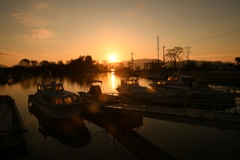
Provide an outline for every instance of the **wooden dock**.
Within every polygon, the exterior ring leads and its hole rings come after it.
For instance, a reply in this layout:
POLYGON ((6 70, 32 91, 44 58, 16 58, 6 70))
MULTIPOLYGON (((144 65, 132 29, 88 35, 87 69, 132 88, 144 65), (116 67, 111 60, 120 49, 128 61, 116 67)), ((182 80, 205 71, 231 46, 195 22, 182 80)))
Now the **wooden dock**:
POLYGON ((107 114, 109 113, 98 111, 98 107, 92 106, 81 115, 87 120, 106 130, 106 140, 107 144, 113 148, 123 159, 152 159, 152 160, 156 159, 173 160, 174 158, 164 151, 149 141, 132 129, 137 128, 143 124, 141 116, 135 115, 135 116, 123 114, 115 113, 107 114), (122 121, 125 121, 123 125, 122 121), (126 127, 127 124, 130 127, 126 127))
POLYGON ((111 113, 115 112, 124 114, 139 115, 146 117, 163 120, 172 121, 179 123, 183 123, 187 124, 204 126, 208 127, 212 127, 221 129, 237 131, 240 131, 240 113, 235 112, 217 111, 202 110, 192 109, 177 108, 161 107, 156 106, 136 105, 128 105, 124 104, 126 105, 103 105, 101 108, 102 111, 107 113, 111 113))

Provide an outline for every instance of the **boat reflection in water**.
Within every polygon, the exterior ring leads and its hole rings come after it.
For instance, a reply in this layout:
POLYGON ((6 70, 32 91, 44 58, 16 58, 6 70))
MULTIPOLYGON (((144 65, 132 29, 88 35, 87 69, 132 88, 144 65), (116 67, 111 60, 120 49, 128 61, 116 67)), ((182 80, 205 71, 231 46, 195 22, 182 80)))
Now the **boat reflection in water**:
POLYGON ((83 120, 81 117, 75 117, 72 119, 55 119, 48 116, 39 111, 37 108, 33 107, 29 107, 29 112, 35 115, 38 120, 39 124, 39 131, 45 138, 49 137, 53 137, 54 138, 64 145, 73 148, 81 148, 80 152, 84 152, 89 150, 91 146, 90 144, 91 140, 91 135, 89 130, 87 129, 83 120))
POLYGON ((121 113, 113 112, 110 110, 106 111, 99 109, 99 106, 92 104, 82 115, 85 119, 94 124, 106 130, 106 143, 116 151, 120 155, 122 159, 158 159, 173 160, 174 158, 140 135, 135 129, 137 129, 143 125, 143 117, 138 115, 125 114, 121 113))

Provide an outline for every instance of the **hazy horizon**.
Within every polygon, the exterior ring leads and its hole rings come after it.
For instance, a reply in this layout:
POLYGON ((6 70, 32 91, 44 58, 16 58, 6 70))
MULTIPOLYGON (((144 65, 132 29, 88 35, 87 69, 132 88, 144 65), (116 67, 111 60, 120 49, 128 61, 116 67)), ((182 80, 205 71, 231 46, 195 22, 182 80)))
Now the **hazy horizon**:
MULTIPOLYGON (((140 59, 134 59, 133 62, 136 62, 137 60, 137 63, 150 63, 155 60, 156 63, 159 60, 156 58, 153 59, 149 58, 142 58, 140 59), (143 62, 138 62, 140 61, 145 61, 143 62)), ((127 63, 133 61, 130 59, 128 60, 124 60, 116 62, 108 62, 109 64, 113 63, 117 64, 122 63, 127 63)), ((220 61, 202 60, 192 60, 194 59, 190 60, 191 61, 202 62, 210 62, 217 63, 220 61)), ((219 62, 226 63, 231 63, 235 64, 235 62, 229 61, 224 61, 226 62, 221 61, 219 62)), ((0 63, 0 68, 3 67, 12 67, 15 65, 11 66, 8 66, 1 64, 0 63)), ((164 62, 166 63, 171 63, 174 61, 169 60, 167 61, 164 62)), ((181 62, 188 61, 186 60, 181 60, 181 62)), ((93 58, 92 56, 93 60, 96 60, 93 58)), ((41 62, 40 60, 38 63, 41 62)), ((162 62, 162 60, 159 61, 162 62)), ((58 63, 56 62, 55 62, 56 64, 58 63)), ((30 58, 29 60, 31 61, 30 58)), ((103 62, 98 62, 101 63, 103 62)), ((63 63, 66 64, 68 63, 63 63)), ((17 63, 16 65, 18 65, 17 63)))

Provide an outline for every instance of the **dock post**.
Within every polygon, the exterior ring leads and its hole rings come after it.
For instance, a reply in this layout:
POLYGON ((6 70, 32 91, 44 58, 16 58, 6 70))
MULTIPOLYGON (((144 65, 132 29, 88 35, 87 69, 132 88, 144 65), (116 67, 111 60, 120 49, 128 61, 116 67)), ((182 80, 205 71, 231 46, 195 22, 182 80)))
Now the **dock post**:
POLYGON ((236 87, 234 85, 234 93, 235 105, 235 113, 237 113, 237 104, 235 104, 239 102, 236 102, 236 87))

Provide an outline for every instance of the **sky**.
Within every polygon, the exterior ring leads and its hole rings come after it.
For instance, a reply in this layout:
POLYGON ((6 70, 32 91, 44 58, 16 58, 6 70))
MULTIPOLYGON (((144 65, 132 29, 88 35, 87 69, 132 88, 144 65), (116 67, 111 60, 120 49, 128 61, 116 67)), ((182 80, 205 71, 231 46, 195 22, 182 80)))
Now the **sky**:
POLYGON ((176 47, 183 47, 187 46, 191 47, 190 60, 204 60, 230 62, 234 62, 235 57, 240 57, 240 0, 67 0, 2 0, 0 7, 0 64, 8 66, 12 66, 17 64, 24 58, 31 60, 55 62, 62 61, 65 63, 69 60, 84 56, 91 55, 93 59, 101 63, 105 60, 109 61, 113 60, 117 61, 130 60, 132 52, 134 59, 150 58, 162 58, 164 44, 165 52, 169 49, 176 47), (157 38, 159 36, 159 53, 158 51, 157 38))

